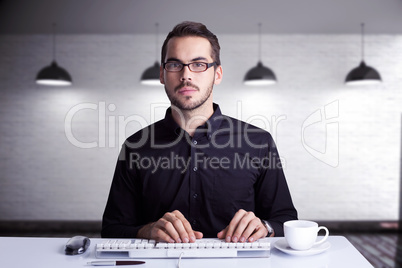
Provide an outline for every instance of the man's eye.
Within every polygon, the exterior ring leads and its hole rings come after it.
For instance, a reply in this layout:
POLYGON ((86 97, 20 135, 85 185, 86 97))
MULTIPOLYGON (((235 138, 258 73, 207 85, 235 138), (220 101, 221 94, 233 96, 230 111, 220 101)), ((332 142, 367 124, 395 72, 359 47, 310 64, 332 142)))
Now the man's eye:
POLYGON ((181 64, 179 63, 170 63, 168 64, 169 68, 180 68, 181 64))
POLYGON ((204 65, 204 63, 193 63, 193 66, 197 68, 205 66, 204 65))

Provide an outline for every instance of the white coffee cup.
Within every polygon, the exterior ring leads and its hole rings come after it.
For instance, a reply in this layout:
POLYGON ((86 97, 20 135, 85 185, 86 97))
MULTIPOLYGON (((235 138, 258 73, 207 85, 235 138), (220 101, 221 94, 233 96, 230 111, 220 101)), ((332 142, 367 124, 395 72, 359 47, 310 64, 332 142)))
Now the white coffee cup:
POLYGON ((328 237, 329 231, 326 227, 322 226, 318 226, 316 222, 304 220, 291 220, 293 221, 288 221, 284 223, 284 232, 285 238, 288 244, 292 249, 297 250, 307 250, 311 248, 316 245, 323 243, 328 237), (325 236, 320 240, 316 242, 319 230, 325 230, 326 232, 325 236))

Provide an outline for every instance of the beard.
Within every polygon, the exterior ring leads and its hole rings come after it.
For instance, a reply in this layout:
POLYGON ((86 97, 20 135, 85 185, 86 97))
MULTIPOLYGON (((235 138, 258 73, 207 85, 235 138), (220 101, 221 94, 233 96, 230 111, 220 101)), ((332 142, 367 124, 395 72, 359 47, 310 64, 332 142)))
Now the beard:
POLYGON ((213 87, 213 81, 211 84, 206 90, 203 95, 200 96, 200 99, 193 101, 189 101, 194 97, 190 96, 185 96, 185 100, 182 100, 176 97, 175 94, 177 91, 184 87, 191 87, 195 89, 200 92, 200 91, 199 87, 191 83, 192 82, 185 81, 175 88, 173 93, 172 93, 167 89, 165 84, 165 90, 168 97, 172 105, 176 107, 181 110, 191 111, 196 109, 204 104, 210 97, 212 93, 213 87))

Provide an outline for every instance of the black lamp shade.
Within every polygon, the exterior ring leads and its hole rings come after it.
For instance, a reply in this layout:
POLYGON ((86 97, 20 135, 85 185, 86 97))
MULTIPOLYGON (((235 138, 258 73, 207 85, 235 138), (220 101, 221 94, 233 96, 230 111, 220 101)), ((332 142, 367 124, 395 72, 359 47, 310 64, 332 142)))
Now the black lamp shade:
POLYGON ((72 84, 72 79, 69 73, 64 69, 57 65, 56 61, 52 61, 51 65, 47 66, 40 70, 38 74, 37 73, 36 82, 37 84, 46 85, 63 86, 67 86, 72 84))
POLYGON ((247 72, 244 79, 244 84, 247 85, 268 85, 275 84, 276 82, 276 77, 273 71, 270 69, 266 67, 259 61, 256 67, 254 67, 247 72))
POLYGON ((148 85, 161 85, 160 80, 160 64, 157 62, 155 62, 155 64, 144 71, 141 77, 141 84, 148 85))
POLYGON ((381 83, 381 77, 378 71, 371 67, 366 65, 364 61, 361 61, 360 65, 349 72, 345 80, 345 83, 349 85, 365 85, 376 84, 381 83))

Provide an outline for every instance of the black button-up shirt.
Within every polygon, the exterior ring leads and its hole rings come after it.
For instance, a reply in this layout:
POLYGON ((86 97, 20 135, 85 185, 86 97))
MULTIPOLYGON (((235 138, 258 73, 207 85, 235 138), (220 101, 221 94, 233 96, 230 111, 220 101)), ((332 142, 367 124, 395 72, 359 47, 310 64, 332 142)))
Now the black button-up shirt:
POLYGON ((171 114, 171 108, 167 110, 165 118, 145 128, 128 138, 122 148, 117 164, 107 203, 103 217, 102 237, 136 237, 138 230, 146 224, 156 221, 167 212, 178 210, 187 218, 194 230, 203 232, 204 237, 216 237, 217 233, 226 227, 239 209, 253 212, 261 219, 268 220, 274 229, 277 236, 283 236, 283 222, 297 218, 297 212, 293 205, 275 144, 270 133, 246 123, 222 114, 218 105, 214 104, 214 113, 204 125, 199 127, 192 137, 177 125, 171 114))

